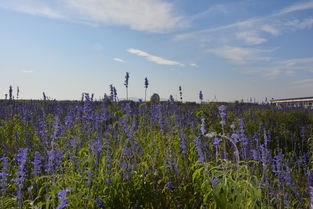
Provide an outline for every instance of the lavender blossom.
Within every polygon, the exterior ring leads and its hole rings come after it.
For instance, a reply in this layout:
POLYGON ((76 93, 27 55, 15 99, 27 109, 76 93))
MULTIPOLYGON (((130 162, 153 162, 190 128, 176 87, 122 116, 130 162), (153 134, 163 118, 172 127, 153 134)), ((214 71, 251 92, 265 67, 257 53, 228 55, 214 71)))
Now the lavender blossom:
POLYGON ((101 140, 95 140, 97 141, 91 140, 89 145, 91 149, 93 154, 96 156, 97 164, 99 159, 99 154, 102 150, 103 149, 103 145, 101 140))
POLYGON ((55 155, 54 150, 49 150, 51 151, 47 151, 48 159, 48 161, 46 165, 44 166, 46 167, 45 170, 48 174, 51 174, 54 170, 54 163, 55 155))
POLYGON ((216 136, 213 140, 213 145, 217 146, 222 140, 222 139, 217 138, 216 136))
POLYGON ((198 161, 203 162, 204 162, 204 154, 202 150, 202 144, 199 138, 197 138, 193 140, 195 142, 196 146, 196 150, 199 156, 198 161))
POLYGON ((0 180, 0 184, 1 188, 2 196, 5 196, 7 189, 6 191, 6 187, 7 177, 12 175, 8 173, 7 174, 8 167, 9 169, 8 158, 6 157, 2 157, 1 159, 0 157, 0 162, 1 160, 3 165, 2 170, 0 174, 1 179, 0 180))
POLYGON ((213 189, 215 189, 217 184, 219 183, 219 182, 218 178, 214 177, 214 179, 210 181, 212 185, 213 189))
POLYGON ((24 186, 23 184, 25 180, 26 175, 25 171, 25 167, 27 160, 28 148, 23 148, 25 149, 19 149, 16 158, 17 161, 19 166, 16 172, 16 178, 11 180, 16 183, 16 190, 18 202, 19 207, 22 207, 22 190, 24 186))
POLYGON ((177 188, 172 185, 175 183, 171 182, 167 182, 167 186, 166 189, 169 190, 174 190, 177 188))
POLYGON ((41 156, 39 152, 37 151, 36 150, 34 157, 34 161, 30 163, 34 164, 32 165, 34 166, 32 172, 33 175, 38 176, 40 172, 42 165, 41 160, 41 156))
POLYGON ((71 192, 70 191, 69 189, 64 189, 66 190, 62 190, 58 193, 58 197, 61 201, 61 202, 57 207, 57 209, 62 209, 68 206, 68 204, 69 200, 67 199, 66 194, 67 192, 71 192))

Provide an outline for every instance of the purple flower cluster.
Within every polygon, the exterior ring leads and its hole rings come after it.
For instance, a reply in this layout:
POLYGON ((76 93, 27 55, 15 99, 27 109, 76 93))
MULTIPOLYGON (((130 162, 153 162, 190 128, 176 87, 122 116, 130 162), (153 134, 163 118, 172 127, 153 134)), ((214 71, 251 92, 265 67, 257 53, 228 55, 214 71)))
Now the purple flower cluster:
POLYGON ((37 151, 36 151, 34 156, 34 160, 31 162, 33 165, 34 166, 32 172, 33 175, 38 176, 40 173, 42 165, 42 161, 41 157, 42 158, 41 154, 37 151))
POLYGON ((101 140, 100 139, 98 140, 90 140, 90 144, 89 145, 91 149, 93 154, 95 155, 97 159, 97 164, 98 162, 99 154, 103 149, 103 145, 101 140))
POLYGON ((2 157, 1 159, 0 157, 0 161, 2 161, 2 169, 0 175, 1 179, 0 180, 1 192, 3 196, 6 194, 6 187, 7 177, 12 175, 8 173, 7 174, 8 167, 9 169, 8 158, 6 157, 2 157))
POLYGON ((66 190, 62 190, 58 193, 58 197, 61 201, 61 202, 57 207, 57 209, 62 209, 68 206, 68 204, 69 200, 67 199, 66 194, 67 192, 71 192, 70 191, 69 189, 64 189, 66 190))
POLYGON ((22 194, 22 190, 24 186, 23 184, 26 178, 25 168, 27 160, 28 150, 28 148, 18 149, 18 154, 16 155, 16 159, 18 163, 19 166, 16 172, 16 178, 11 180, 17 184, 16 189, 18 201, 19 207, 22 207, 22 199, 23 195, 22 194))
POLYGON ((198 138, 196 138, 192 141, 194 141, 196 145, 196 150, 198 154, 199 158, 198 157, 198 161, 203 162, 204 162, 205 157, 204 156, 204 152, 202 150, 202 144, 200 138, 196 137, 198 138))

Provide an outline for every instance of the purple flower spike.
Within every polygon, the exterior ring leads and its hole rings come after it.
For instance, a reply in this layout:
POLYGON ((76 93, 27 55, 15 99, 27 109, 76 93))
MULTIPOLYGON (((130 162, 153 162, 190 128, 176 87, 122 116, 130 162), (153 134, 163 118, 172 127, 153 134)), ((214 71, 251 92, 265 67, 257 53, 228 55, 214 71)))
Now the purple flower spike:
POLYGON ((6 194, 6 187, 7 177, 12 175, 8 173, 7 174, 8 167, 9 169, 8 158, 6 157, 2 157, 1 159, 0 157, 0 161, 4 162, 1 164, 3 164, 2 171, 0 174, 0 178, 1 178, 0 180, 1 192, 3 196, 6 194))
POLYGON ((70 201, 66 198, 66 193, 71 191, 68 189, 64 189, 66 190, 62 190, 58 193, 58 197, 61 201, 60 205, 56 208, 58 209, 62 209, 68 206, 68 202, 70 201))

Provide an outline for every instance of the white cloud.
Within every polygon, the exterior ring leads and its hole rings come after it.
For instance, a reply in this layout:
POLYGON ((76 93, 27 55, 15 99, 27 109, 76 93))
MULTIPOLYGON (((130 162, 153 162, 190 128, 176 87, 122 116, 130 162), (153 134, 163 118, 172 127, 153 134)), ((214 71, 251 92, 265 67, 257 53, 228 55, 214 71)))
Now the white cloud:
POLYGON ((122 59, 120 58, 114 58, 113 60, 117 62, 124 63, 126 62, 122 59))
POLYGON ((33 71, 31 70, 23 70, 20 72, 25 73, 33 73, 33 71))
POLYGON ((298 80, 293 82, 294 83, 292 83, 294 87, 307 88, 313 88, 313 78, 309 78, 309 79, 298 80))
POLYGON ((238 32, 236 35, 237 38, 244 41, 248 44, 253 45, 261 44, 267 41, 266 39, 261 37, 259 33, 256 31, 244 31, 242 32, 238 32))
POLYGON ((153 55, 150 54, 141 50, 137 49, 136 49, 131 48, 127 50, 129 53, 144 57, 148 60, 157 64, 164 65, 170 65, 172 66, 177 65, 182 66, 184 65, 178 62, 166 59, 153 55))
MULTIPOLYGON (((248 29, 258 31, 263 31, 275 36, 280 34, 281 30, 284 26, 284 21, 280 22, 278 20, 279 24, 276 28, 268 23, 274 22, 280 18, 279 16, 282 16, 294 12, 305 10, 313 9, 313 1, 299 3, 286 7, 279 11, 262 17, 251 18, 226 25, 219 26, 211 28, 203 29, 185 33, 178 34, 175 36, 175 40, 182 40, 194 38, 198 38, 200 34, 205 34, 222 31, 229 30, 233 29, 241 32, 242 29, 246 30, 248 29)), ((312 23, 311 17, 305 21, 301 23, 298 27, 300 29, 311 27, 312 23)))
POLYGON ((313 9, 313 1, 309 1, 307 2, 303 2, 294 4, 283 9, 279 12, 274 15, 283 15, 288 13, 300 11, 304 10, 313 9))
POLYGON ((161 33, 168 32, 177 29, 187 27, 189 24, 183 16, 177 14, 172 3, 162 0, 93 0, 61 0, 49 1, 27 0, 1 0, 0 7, 23 12, 33 15, 44 16, 51 18, 61 18, 77 22, 84 22, 92 24, 121 25, 125 25, 134 30, 161 33))
POLYGON ((267 24, 265 24, 261 26, 261 30, 269 33, 276 36, 280 34, 280 33, 279 29, 275 28, 271 25, 267 24))
POLYGON ((224 47, 212 49, 208 50, 208 52, 212 53, 219 56, 232 61, 236 63, 243 64, 256 61, 268 61, 272 59, 269 57, 260 56, 260 55, 263 51, 257 49, 249 48, 234 47, 228 46, 224 46, 224 47))
POLYGON ((302 29, 310 29, 312 27, 313 23, 313 18, 309 18, 302 20, 303 21, 297 19, 295 20, 289 21, 284 25, 288 26, 293 27, 291 28, 302 29))
POLYGON ((193 63, 189 64, 189 66, 197 68, 199 67, 196 63, 193 63))

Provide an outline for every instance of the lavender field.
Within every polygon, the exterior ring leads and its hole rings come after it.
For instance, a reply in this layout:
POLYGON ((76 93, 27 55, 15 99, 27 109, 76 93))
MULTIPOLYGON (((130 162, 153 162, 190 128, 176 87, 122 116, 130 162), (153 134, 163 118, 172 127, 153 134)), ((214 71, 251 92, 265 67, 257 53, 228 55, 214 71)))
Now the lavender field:
POLYGON ((241 104, 186 104, 171 101, 154 104, 142 102, 131 102, 93 101, 89 94, 85 94, 83 100, 76 102, 2 100, 0 106, 0 151, 1 208, 143 208, 311 208, 313 204, 313 172, 312 168, 313 132, 313 114, 305 110, 278 110, 269 105, 241 104))

